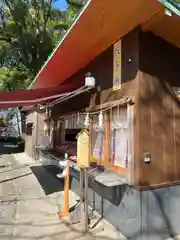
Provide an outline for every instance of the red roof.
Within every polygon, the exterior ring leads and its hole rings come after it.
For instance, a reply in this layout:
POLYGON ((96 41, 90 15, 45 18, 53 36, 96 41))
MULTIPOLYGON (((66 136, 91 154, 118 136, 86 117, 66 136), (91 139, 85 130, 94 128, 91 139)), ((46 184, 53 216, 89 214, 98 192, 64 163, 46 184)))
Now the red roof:
POLYGON ((77 83, 73 83, 73 86, 59 86, 80 69, 85 67, 89 62, 120 38, 135 27, 147 20, 162 10, 162 5, 155 0, 133 0, 129 5, 129 1, 119 0, 113 0, 109 1, 101 0, 90 0, 84 10, 67 33, 42 69, 36 77, 32 85, 32 90, 8 92, 0 92, 0 108, 5 108, 27 106, 35 105, 49 101, 51 99, 45 99, 57 94, 68 92, 78 88, 77 83))
POLYGON ((65 81, 80 69, 84 67, 93 59, 126 34, 137 26, 153 17, 156 14, 164 9, 164 6, 156 0, 135 0, 131 1, 119 0, 90 0, 78 18, 67 32, 67 33, 36 77, 31 87, 34 88, 39 88, 55 86, 65 81))

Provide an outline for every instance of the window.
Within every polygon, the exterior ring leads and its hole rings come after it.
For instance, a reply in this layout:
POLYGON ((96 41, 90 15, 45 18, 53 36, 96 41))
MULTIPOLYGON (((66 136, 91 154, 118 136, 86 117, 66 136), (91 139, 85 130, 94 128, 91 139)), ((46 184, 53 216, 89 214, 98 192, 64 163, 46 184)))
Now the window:
POLYGON ((84 123, 85 115, 82 113, 74 113, 72 114, 66 115, 61 117, 60 119, 56 121, 55 128, 55 145, 58 145, 63 144, 66 142, 76 142, 76 137, 79 132, 84 128, 84 123))
POLYGON ((26 124, 26 135, 32 135, 33 128, 33 124, 34 123, 30 122, 26 124))
POLYGON ((95 159, 100 160, 104 158, 104 140, 105 130, 104 123, 102 127, 99 127, 98 125, 99 121, 98 117, 100 116, 96 115, 92 117, 92 154, 95 159))
POLYGON ((129 167, 128 166, 128 135, 127 112, 127 108, 113 108, 110 115, 110 163, 117 166, 125 168, 129 167))
POLYGON ((75 142, 76 144, 77 140, 77 137, 78 133, 83 129, 66 129, 65 132, 65 142, 75 142))
POLYGON ((25 114, 21 113, 22 125, 21 124, 22 128, 22 133, 25 133, 26 131, 26 119, 25 114))

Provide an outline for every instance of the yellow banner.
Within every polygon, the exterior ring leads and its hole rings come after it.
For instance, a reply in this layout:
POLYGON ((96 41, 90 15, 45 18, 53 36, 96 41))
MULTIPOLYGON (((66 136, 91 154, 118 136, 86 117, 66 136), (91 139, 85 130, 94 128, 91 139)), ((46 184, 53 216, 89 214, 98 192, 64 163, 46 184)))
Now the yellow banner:
POLYGON ((121 88, 121 75, 122 71, 121 66, 121 58, 122 54, 121 50, 122 50, 121 44, 122 46, 122 41, 120 40, 114 44, 113 47, 113 91, 117 90, 121 88))

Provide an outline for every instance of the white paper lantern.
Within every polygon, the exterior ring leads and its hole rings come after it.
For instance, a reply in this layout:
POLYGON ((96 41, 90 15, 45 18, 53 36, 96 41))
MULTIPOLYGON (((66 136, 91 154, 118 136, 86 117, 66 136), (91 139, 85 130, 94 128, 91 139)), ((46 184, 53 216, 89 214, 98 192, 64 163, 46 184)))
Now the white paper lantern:
POLYGON ((95 87, 95 78, 91 76, 87 76, 89 77, 85 77, 85 86, 88 87, 95 87))

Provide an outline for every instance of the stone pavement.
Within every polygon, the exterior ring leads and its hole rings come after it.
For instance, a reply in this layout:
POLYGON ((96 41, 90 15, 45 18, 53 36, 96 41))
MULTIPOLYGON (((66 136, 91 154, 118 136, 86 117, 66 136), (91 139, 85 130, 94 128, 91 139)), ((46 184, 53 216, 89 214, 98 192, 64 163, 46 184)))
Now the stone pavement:
MULTIPOLYGON (((89 234, 83 235, 78 225, 69 225, 68 222, 63 219, 58 218, 56 213, 63 207, 63 186, 61 182, 55 178, 41 166, 35 163, 23 153, 22 154, 10 155, 0 155, 0 235, 0 240, 8 240, 12 239, 21 240, 35 240, 33 239, 56 240, 62 238, 65 240, 77 239, 82 240, 106 240, 125 239, 113 227, 103 220, 89 234)), ((77 196, 71 192, 70 195, 71 205, 77 200, 77 196)))

